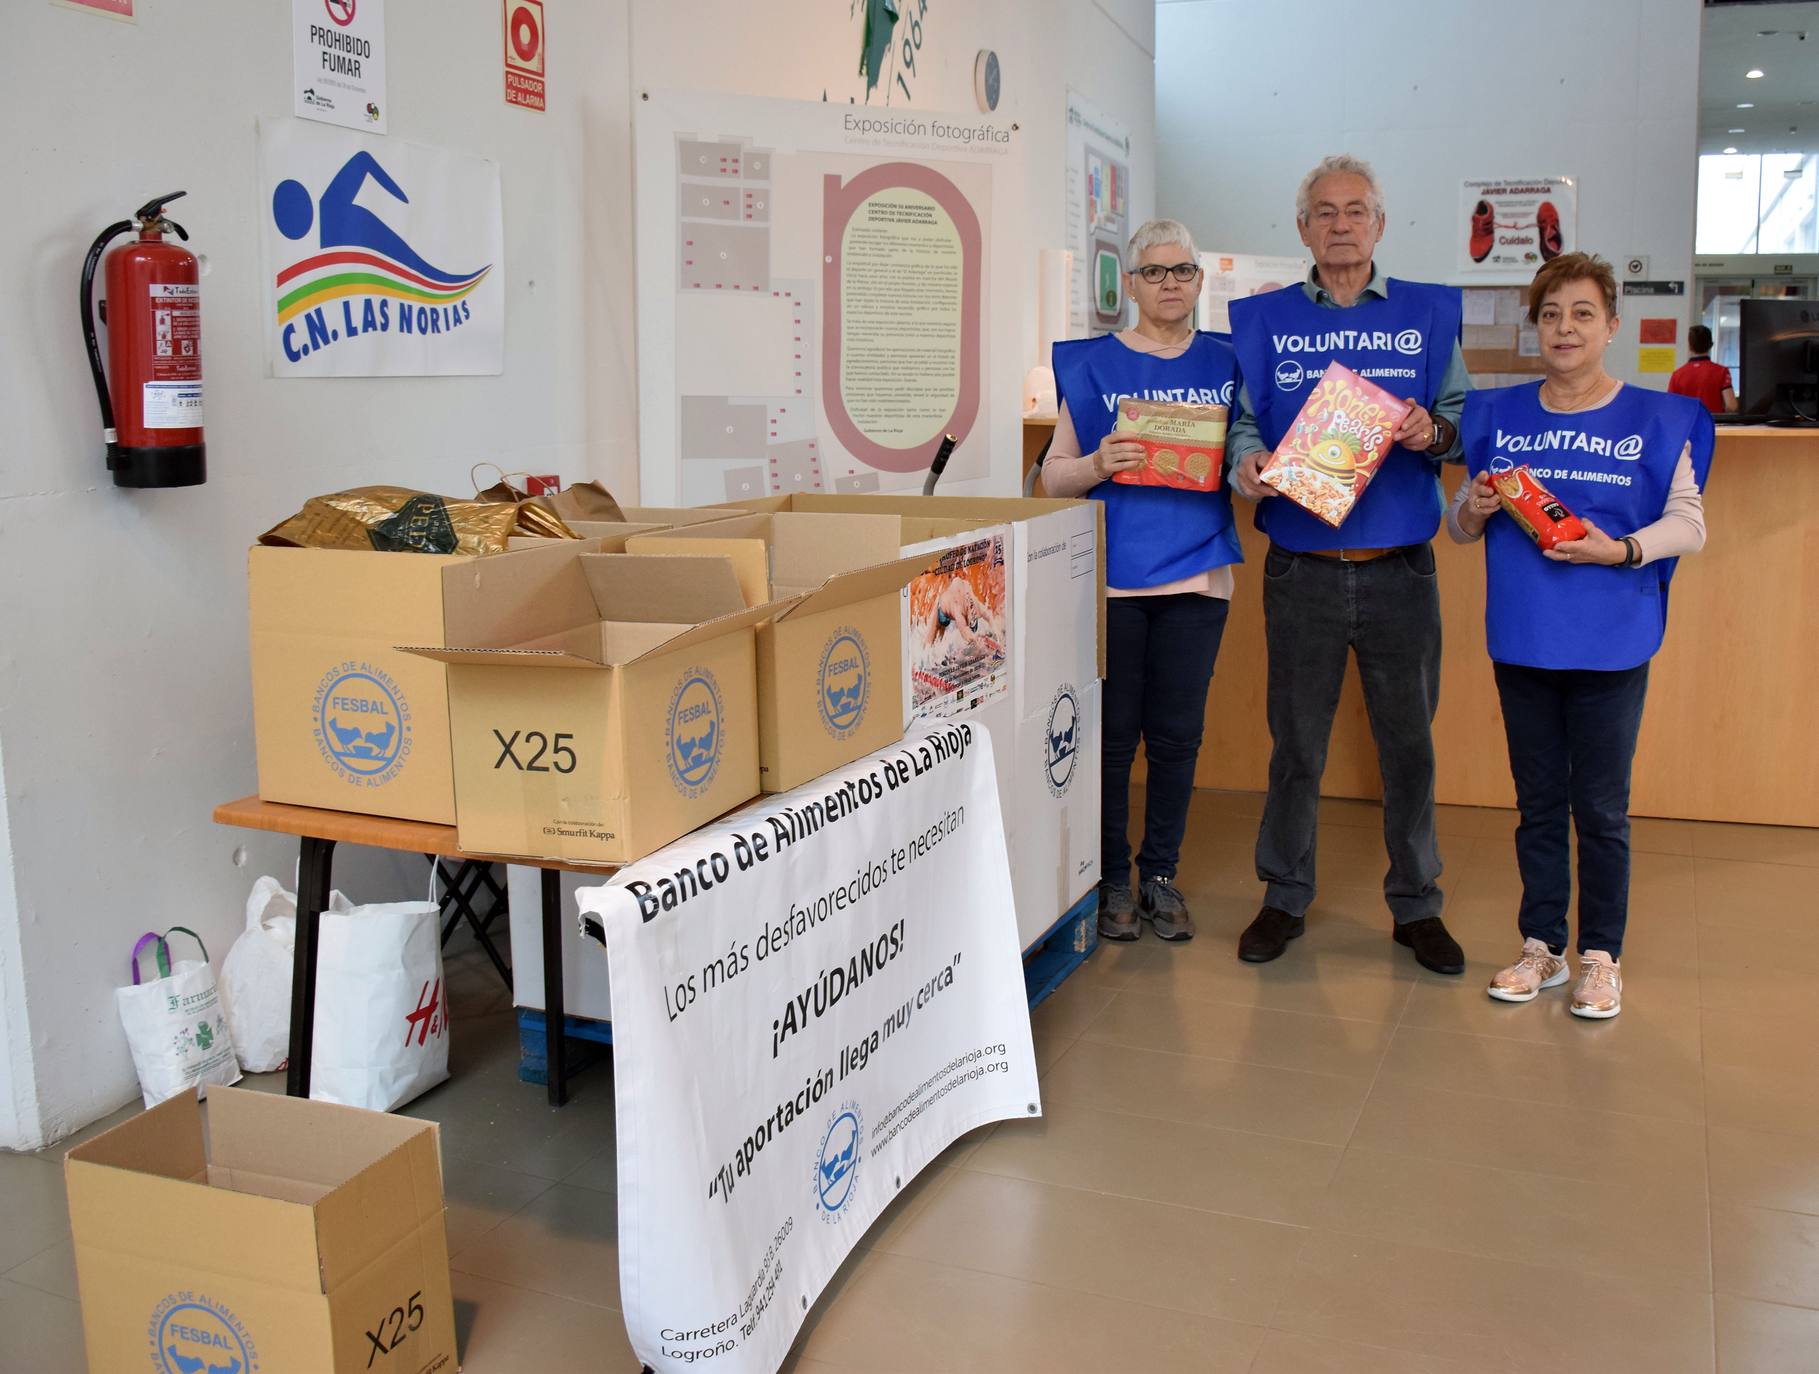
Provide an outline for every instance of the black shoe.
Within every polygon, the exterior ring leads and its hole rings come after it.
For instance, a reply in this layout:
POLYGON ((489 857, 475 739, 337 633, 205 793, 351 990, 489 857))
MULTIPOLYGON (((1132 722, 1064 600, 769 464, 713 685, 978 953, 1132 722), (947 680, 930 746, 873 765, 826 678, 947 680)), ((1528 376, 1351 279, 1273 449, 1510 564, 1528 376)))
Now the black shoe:
POLYGON ((1421 966, 1437 973, 1455 975, 1464 972, 1465 961, 1462 949, 1446 929, 1440 917, 1430 917, 1394 926, 1394 942, 1412 949, 1421 966))
POLYGON ((1305 929, 1305 918, 1294 916, 1278 908, 1265 905, 1239 938, 1238 955, 1242 961, 1254 963, 1268 962, 1280 957, 1285 951, 1288 941, 1301 936, 1305 929))

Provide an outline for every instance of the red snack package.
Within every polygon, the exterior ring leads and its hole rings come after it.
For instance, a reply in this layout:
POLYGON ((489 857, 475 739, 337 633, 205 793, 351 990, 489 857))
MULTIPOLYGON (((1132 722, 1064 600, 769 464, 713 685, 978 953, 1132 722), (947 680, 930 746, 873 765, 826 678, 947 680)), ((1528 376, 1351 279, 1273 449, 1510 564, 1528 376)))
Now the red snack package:
POLYGON ((1278 448, 1261 469, 1259 478, 1329 525, 1339 527, 1357 503, 1392 445, 1392 435, 1411 409, 1408 404, 1336 362, 1329 363, 1278 448))
POLYGON ((1160 486, 1207 493, 1219 489, 1222 474, 1228 411, 1227 406, 1161 402, 1127 398, 1120 401, 1113 433, 1142 444, 1147 458, 1144 467, 1114 474, 1112 480, 1124 484, 1160 486))
POLYGON ((1553 549, 1558 544, 1586 538, 1587 532, 1584 523, 1565 508, 1554 495, 1538 482, 1528 466, 1519 466, 1507 471, 1490 474, 1491 485, 1498 495, 1503 509, 1544 551, 1553 549))

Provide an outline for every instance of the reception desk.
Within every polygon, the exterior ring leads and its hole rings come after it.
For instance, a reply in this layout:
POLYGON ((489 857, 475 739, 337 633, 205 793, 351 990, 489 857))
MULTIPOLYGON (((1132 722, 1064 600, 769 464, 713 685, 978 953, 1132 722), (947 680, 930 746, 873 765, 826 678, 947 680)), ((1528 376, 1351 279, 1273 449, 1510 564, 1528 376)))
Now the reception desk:
MULTIPOLYGON (((1702 553, 1685 559, 1673 582, 1666 642, 1654 661, 1632 788, 1632 813, 1641 816, 1819 827, 1819 631, 1819 430, 1722 427, 1705 499, 1708 542, 1702 553)), ((1441 701, 1435 727, 1438 799, 1445 804, 1508 807, 1514 803, 1496 691, 1485 647, 1483 553, 1478 545, 1456 546, 1441 532, 1435 543, 1441 589, 1444 642, 1441 701)), ((1259 573, 1266 545, 1239 500, 1245 557, 1211 692, 1196 782, 1207 787, 1261 791, 1266 785, 1270 741, 1265 712, 1265 660, 1259 573)), ((1355 667, 1350 667, 1336 719, 1322 791, 1336 797, 1377 798, 1381 787, 1355 667)), ((1443 474, 1449 497, 1464 472, 1450 465, 1443 474)))

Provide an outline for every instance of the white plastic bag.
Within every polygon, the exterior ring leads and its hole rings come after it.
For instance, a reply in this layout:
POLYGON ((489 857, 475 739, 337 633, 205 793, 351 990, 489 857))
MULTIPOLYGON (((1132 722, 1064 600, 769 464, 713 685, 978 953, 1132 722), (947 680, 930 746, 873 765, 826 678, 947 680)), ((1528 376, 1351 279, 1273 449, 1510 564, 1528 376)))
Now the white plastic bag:
POLYGON ((310 1097, 314 1099, 384 1111, 404 1105, 448 1077, 448 1008, 441 953, 439 906, 432 901, 363 905, 321 915, 310 1097))
MULTIPOLYGON (((287 1065, 297 898, 276 878, 265 876, 256 881, 246 905, 246 929, 234 942, 219 971, 219 992, 241 1069, 254 1073, 283 1069, 287 1065)), ((347 910, 351 905, 339 891, 331 893, 329 910, 347 910)))
POLYGON ((205 1096, 207 1084, 232 1085, 241 1077, 206 949, 197 935, 186 927, 173 927, 163 935, 148 931, 135 945, 132 958, 133 985, 116 989, 117 1007, 129 1044, 146 1107, 150 1108, 188 1089, 205 1096), (202 951, 202 959, 170 962, 168 936, 177 933, 190 935, 202 951), (159 978, 142 984, 139 961, 146 947, 153 947, 159 978))

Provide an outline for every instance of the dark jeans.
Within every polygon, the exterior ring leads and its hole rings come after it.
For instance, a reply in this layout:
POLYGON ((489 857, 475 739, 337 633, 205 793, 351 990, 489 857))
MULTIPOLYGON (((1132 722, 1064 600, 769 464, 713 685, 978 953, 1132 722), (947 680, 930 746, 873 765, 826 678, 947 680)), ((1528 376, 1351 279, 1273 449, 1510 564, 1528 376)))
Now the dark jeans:
POLYGON ((1520 816, 1515 843, 1524 892, 1519 914, 1520 933, 1560 951, 1567 944, 1572 872, 1568 813, 1578 836, 1579 886, 1579 951, 1601 950, 1620 958, 1626 924, 1630 861, 1628 808, 1631 770, 1646 694, 1648 664, 1622 671, 1536 669, 1494 662, 1520 816))
POLYGON ((1229 609, 1227 600, 1193 593, 1115 598, 1107 600, 1107 655, 1102 752, 1102 881, 1114 886, 1130 882, 1131 859, 1128 838, 1130 770, 1140 736, 1145 748, 1147 772, 1144 838, 1136 860, 1143 878, 1174 877, 1188 815, 1210 681, 1229 609))
POLYGON ((1384 882, 1385 899, 1397 924, 1439 915, 1443 904, 1434 812, 1434 758, 1431 729, 1439 692, 1441 625, 1434 555, 1430 545, 1420 545, 1370 561, 1353 563, 1271 547, 1264 564, 1263 589, 1268 663, 1267 716, 1273 742, 1267 799, 1256 848, 1257 877, 1267 885, 1265 903, 1297 916, 1304 915, 1314 900, 1319 789, 1349 651, 1356 656, 1383 785, 1384 834, 1389 866, 1384 882))

